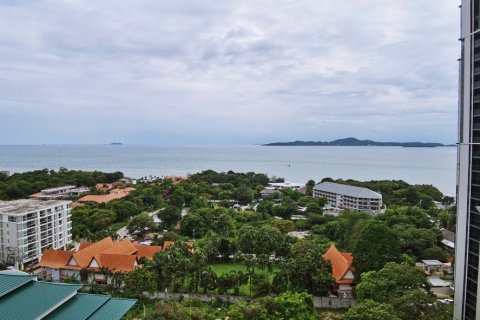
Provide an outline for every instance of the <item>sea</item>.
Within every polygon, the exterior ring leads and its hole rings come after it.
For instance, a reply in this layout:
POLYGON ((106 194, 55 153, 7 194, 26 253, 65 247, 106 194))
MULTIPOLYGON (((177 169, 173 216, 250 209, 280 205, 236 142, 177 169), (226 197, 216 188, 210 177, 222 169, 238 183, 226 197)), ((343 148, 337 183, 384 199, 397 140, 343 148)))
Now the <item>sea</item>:
POLYGON ((0 149, 0 169, 15 173, 47 168, 57 170, 62 167, 72 170, 96 170, 108 172, 119 171, 132 178, 151 177, 160 177, 168 175, 184 175, 211 169, 216 171, 253 172, 264 173, 271 177, 281 177, 290 182, 304 183, 311 179, 317 181, 327 177, 366 181, 383 179, 394 180, 403 180, 412 184, 431 184, 447 195, 455 196, 456 186, 456 147, 421 148, 387 147, 301 146, 262 146, 258 145, 206 146, 164 146, 142 145, 36 145, 28 146, 2 145, 0 149))

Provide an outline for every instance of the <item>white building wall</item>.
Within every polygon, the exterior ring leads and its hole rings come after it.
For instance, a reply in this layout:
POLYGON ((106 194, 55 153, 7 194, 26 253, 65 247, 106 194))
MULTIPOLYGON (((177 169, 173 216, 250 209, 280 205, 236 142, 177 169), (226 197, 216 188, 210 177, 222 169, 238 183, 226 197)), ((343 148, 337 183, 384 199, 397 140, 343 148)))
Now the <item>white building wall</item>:
POLYGON ((66 244, 71 242, 71 210, 69 207, 70 201, 57 201, 50 206, 45 207, 44 203, 39 201, 39 208, 27 212, 7 213, 0 213, 0 261, 7 263, 16 263, 21 264, 38 260, 43 250, 47 248, 58 249, 64 249, 66 244))

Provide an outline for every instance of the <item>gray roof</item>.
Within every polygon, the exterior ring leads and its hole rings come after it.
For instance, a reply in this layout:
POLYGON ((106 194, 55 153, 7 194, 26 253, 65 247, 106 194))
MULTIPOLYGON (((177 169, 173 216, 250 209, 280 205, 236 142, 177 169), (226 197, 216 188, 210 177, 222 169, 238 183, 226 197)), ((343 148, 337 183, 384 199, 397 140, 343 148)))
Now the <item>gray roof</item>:
POLYGON ((329 192, 358 198, 383 199, 381 194, 366 188, 342 184, 330 182, 323 182, 314 186, 314 190, 329 192))
POLYGON ((21 200, 4 201, 0 201, 0 213, 9 214, 21 214, 38 211, 39 210, 43 210, 71 203, 71 201, 49 200, 45 201, 28 199, 19 199, 21 200))

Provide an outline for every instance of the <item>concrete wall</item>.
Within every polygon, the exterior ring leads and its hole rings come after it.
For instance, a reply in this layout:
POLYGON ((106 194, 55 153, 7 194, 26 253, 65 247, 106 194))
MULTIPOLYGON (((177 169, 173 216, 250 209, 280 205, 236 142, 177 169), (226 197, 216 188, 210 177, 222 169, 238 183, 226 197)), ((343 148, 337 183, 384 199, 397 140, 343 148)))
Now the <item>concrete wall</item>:
MULTIPOLYGON (((158 292, 151 294, 145 292, 144 295, 149 298, 153 299, 166 300, 176 300, 192 298, 204 302, 210 302, 219 299, 226 302, 235 303, 241 301, 245 301, 247 302, 252 300, 252 298, 243 296, 214 295, 198 294, 190 294, 172 293, 158 292)), ((313 296, 314 307, 317 308, 343 309, 347 309, 355 305, 356 303, 355 299, 349 298, 327 297, 319 297, 313 296)))

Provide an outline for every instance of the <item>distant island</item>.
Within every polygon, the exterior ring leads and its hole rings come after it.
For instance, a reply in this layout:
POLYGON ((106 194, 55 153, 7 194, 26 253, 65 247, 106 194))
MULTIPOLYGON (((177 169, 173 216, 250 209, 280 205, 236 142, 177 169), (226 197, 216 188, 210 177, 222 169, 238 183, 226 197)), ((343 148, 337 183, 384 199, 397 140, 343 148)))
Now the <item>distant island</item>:
POLYGON ((317 141, 304 141, 282 142, 277 142, 265 144, 262 144, 262 146, 386 146, 409 147, 438 147, 455 146, 453 145, 446 145, 441 143, 407 142, 380 142, 369 140, 360 140, 356 138, 350 137, 349 138, 339 139, 327 142, 317 141))
POLYGON ((114 142, 110 143, 110 145, 123 145, 123 143, 119 142, 114 142))

